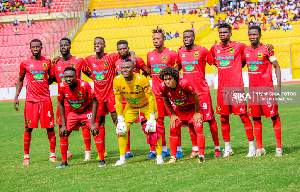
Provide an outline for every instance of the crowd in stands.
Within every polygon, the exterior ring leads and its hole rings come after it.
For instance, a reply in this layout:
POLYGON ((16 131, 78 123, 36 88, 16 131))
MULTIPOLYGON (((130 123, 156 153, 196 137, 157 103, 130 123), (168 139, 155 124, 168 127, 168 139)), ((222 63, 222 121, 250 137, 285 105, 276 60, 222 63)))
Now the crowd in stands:
POLYGON ((227 11, 227 16, 224 20, 219 18, 214 25, 213 23, 215 18, 211 18, 212 28, 218 27, 220 24, 225 23, 232 25, 234 30, 238 30, 240 24, 245 24, 249 27, 254 25, 259 26, 265 31, 269 25, 269 30, 292 30, 291 22, 296 21, 300 18, 299 11, 300 5, 300 1, 294 1, 294 0, 286 2, 284 1, 278 0, 275 2, 261 2, 263 3, 258 2, 257 4, 244 2, 244 1, 232 3, 228 4, 225 0, 223 4, 223 10, 227 11))
POLYGON ((178 38, 179 36, 179 34, 177 30, 175 34, 170 31, 171 32, 166 32, 166 34, 164 38, 166 39, 164 40, 170 40, 174 38, 178 38))
MULTIPOLYGON (((37 0, 0 0, 0 12, 6 13, 7 12, 23 11, 27 11, 26 10, 25 4, 36 4, 37 2, 37 0)), ((41 7, 47 7, 48 9, 48 13, 50 13, 51 12, 51 8, 50 3, 53 1, 51 0, 41 0, 41 7)))

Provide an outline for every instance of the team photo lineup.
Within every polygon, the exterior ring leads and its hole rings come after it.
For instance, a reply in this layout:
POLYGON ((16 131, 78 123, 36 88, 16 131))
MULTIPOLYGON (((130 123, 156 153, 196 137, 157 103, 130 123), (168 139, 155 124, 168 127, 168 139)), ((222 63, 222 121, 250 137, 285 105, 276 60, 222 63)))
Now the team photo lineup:
POLYGON ((131 126, 135 123, 139 124, 139 128, 144 132, 149 152, 148 159, 156 158, 156 164, 170 164, 178 162, 183 157, 181 132, 188 129, 191 146, 189 159, 195 159, 200 164, 205 163, 205 152, 212 149, 207 147, 205 140, 212 138, 215 158, 230 158, 234 154, 235 146, 231 144, 230 131, 243 128, 230 123, 230 113, 239 116, 244 128, 249 148, 244 156, 250 158, 267 155, 262 140, 262 115, 272 120, 276 144, 268 153, 279 157, 283 155, 283 150, 281 144, 281 122, 278 110, 278 102, 264 103, 261 94, 254 94, 255 102, 250 102, 233 100, 233 93, 244 93, 244 86, 242 69, 248 67, 249 89, 255 90, 261 88, 266 88, 279 94, 281 93, 281 73, 279 64, 274 53, 274 47, 270 44, 265 45, 260 42, 262 30, 259 26, 252 26, 248 28, 249 46, 239 42, 230 40, 232 35, 232 27, 228 24, 219 24, 218 29, 220 43, 215 43, 209 50, 195 43, 195 32, 189 29, 184 31, 182 37, 182 46, 176 51, 167 48, 164 44, 166 34, 163 28, 158 27, 152 30, 153 50, 147 54, 147 62, 137 56, 126 40, 118 40, 115 53, 105 53, 105 37, 95 37, 94 42, 94 50, 95 54, 84 58, 77 58, 71 54, 71 40, 67 38, 60 39, 59 46, 61 55, 51 60, 42 55, 43 43, 38 39, 33 39, 30 43, 31 56, 21 62, 14 103, 15 110, 19 112, 19 102, 18 98, 24 84, 25 78, 27 83, 24 117, 25 128, 23 137, 24 147, 24 156, 23 165, 30 165, 30 158, 29 154, 33 129, 40 127, 46 130, 50 146, 50 162, 57 162, 56 145, 58 136, 62 162, 57 168, 65 168, 69 166, 68 161, 73 155, 69 150, 69 137, 72 132, 81 130, 85 146, 84 161, 90 161, 92 157, 91 147, 92 135, 98 153, 99 167, 109 166, 120 166, 126 164, 126 159, 135 157, 131 151, 130 138, 136 136, 130 134, 131 126), (115 136, 118 140, 119 152, 119 160, 112 164, 105 163, 105 159, 109 153, 109 148, 106 144, 105 134, 107 127, 105 118, 109 113, 115 126, 115 136), (213 107, 213 102, 208 84, 205 78, 205 65, 215 65, 218 71, 217 105, 213 107), (55 115, 51 100, 49 86, 56 82, 58 86, 57 107, 55 115), (274 67, 278 86, 273 87, 272 72, 274 67), (92 79, 94 87, 82 79, 82 74, 92 79), (208 124, 210 135, 204 133, 204 124, 208 124), (170 118, 170 123, 165 125, 166 117, 170 118), (216 118, 220 118, 221 125, 217 123, 216 118), (60 130, 54 129, 56 123, 60 130), (165 136, 169 132, 169 139, 165 136))

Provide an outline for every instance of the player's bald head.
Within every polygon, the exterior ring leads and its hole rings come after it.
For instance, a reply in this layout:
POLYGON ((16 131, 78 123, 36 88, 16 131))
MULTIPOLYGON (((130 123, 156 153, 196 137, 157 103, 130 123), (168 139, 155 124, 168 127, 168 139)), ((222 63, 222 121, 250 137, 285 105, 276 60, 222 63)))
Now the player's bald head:
POLYGON ((125 79, 131 80, 133 76, 134 68, 134 64, 132 60, 130 59, 125 59, 121 65, 121 72, 125 79))
POLYGON ((121 67, 125 65, 131 66, 134 67, 134 63, 133 62, 131 59, 125 59, 121 65, 121 67))

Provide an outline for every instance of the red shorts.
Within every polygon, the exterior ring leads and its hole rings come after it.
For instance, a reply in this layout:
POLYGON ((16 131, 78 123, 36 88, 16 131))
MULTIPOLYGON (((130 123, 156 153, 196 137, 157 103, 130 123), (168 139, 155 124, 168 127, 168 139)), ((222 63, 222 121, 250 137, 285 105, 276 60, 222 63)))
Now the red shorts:
POLYGON ((182 122, 187 121, 188 123, 192 123, 193 122, 193 118, 195 113, 195 107, 188 109, 180 109, 177 107, 176 106, 174 110, 175 112, 175 113, 182 122))
POLYGON ((215 119, 214 112, 213 108, 212 101, 210 93, 201 93, 203 94, 199 94, 199 98, 200 108, 201 109, 200 112, 203 118, 204 123, 205 122, 210 120, 214 120, 215 119))
POLYGON ((98 105, 97 116, 105 116, 109 114, 109 112, 111 113, 116 111, 116 107, 115 100, 109 100, 111 101, 103 102, 99 102, 98 105))
POLYGON ((247 114, 247 105, 246 101, 236 101, 233 99, 233 95, 232 92, 217 92, 217 114, 224 115, 229 115, 232 113, 234 113, 234 115, 242 115, 247 114))
POLYGON ((251 103, 249 100, 249 115, 252 117, 257 117, 266 116, 266 118, 273 117, 279 114, 278 111, 278 106, 277 102, 272 102, 264 100, 260 95, 252 95, 251 103))
POLYGON ((81 113, 69 112, 67 118, 67 129, 68 131, 72 131, 73 130, 78 131, 82 123, 84 123, 90 128, 91 121, 92 115, 92 111, 88 111, 84 113, 81 113))
POLYGON ((25 127, 28 128, 38 128, 38 123, 40 118, 41 129, 42 128, 53 128, 54 126, 54 117, 53 108, 51 100, 46 100, 48 101, 32 102, 26 101, 25 104, 24 114, 25 122, 25 127))
POLYGON ((170 116, 171 114, 165 105, 164 100, 163 98, 156 98, 157 109, 158 113, 158 117, 161 117, 170 116))
MULTIPOLYGON (((59 109, 59 104, 57 105, 56 120, 56 124, 61 125, 62 125, 62 122, 59 109)), ((67 116, 69 112, 69 106, 65 106, 65 117, 68 117, 67 116)), ((66 121, 68 120, 65 118, 65 122, 66 121)))

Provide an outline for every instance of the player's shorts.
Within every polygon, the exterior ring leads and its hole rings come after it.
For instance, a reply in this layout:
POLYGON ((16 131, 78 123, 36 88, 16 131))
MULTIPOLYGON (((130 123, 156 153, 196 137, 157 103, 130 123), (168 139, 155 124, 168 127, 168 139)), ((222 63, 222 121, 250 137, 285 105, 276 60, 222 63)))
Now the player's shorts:
POLYGON ((189 109, 180 109, 177 107, 174 108, 175 113, 182 122, 187 121, 188 123, 192 123, 193 122, 193 118, 195 113, 195 107, 193 107, 189 109))
POLYGON ((111 101, 103 102, 99 102, 98 105, 97 116, 105 116, 109 114, 109 112, 111 113, 116 111, 116 107, 115 100, 109 100, 111 101))
MULTIPOLYGON (((61 125, 62 125, 62 122, 60 114, 59 105, 58 103, 57 107, 56 118, 56 124, 61 125)), ((68 117, 67 116, 69 112, 69 106, 65 106, 65 117, 68 117)), ((66 121, 68 120, 65 118, 65 122, 66 121)))
POLYGON ((266 116, 266 118, 273 117, 279 114, 278 111, 278 105, 277 101, 271 102, 267 100, 265 100, 263 96, 257 95, 252 95, 251 97, 251 101, 249 101, 249 115, 252 117, 257 117, 266 116))
POLYGON ((217 109, 217 114, 224 115, 229 115, 232 113, 234 113, 234 115, 242 115, 247 114, 247 105, 246 101, 235 100, 232 92, 219 92, 218 90, 217 95, 217 106, 216 111, 217 109))
POLYGON ((150 117, 150 113, 149 104, 145 105, 144 107, 138 108, 134 108, 130 106, 127 104, 124 110, 123 115, 125 122, 126 123, 131 123, 131 124, 136 121, 139 117, 141 113, 143 113, 145 117, 145 120, 148 120, 150 117))
POLYGON ((157 108, 158 116, 159 117, 171 116, 171 114, 165 105, 164 100, 163 98, 156 97, 156 104, 157 108))
POLYGON ((213 108, 212 101, 210 93, 201 93, 203 94, 199 94, 199 98, 200 108, 201 109, 200 112, 203 118, 203 120, 204 122, 208 121, 213 120, 215 119, 214 112, 213 108))
POLYGON ((41 129, 42 128, 53 128, 54 126, 54 117, 53 108, 51 100, 49 100, 45 101, 34 102, 26 101, 25 104, 24 113, 25 123, 25 127, 28 128, 38 128, 38 123, 40 118, 41 129))
POLYGON ((68 114, 67 119, 67 131, 71 131, 73 130, 78 131, 82 123, 84 123, 90 128, 92 116, 92 111, 89 110, 83 113, 79 113, 71 112, 71 110, 68 114))

